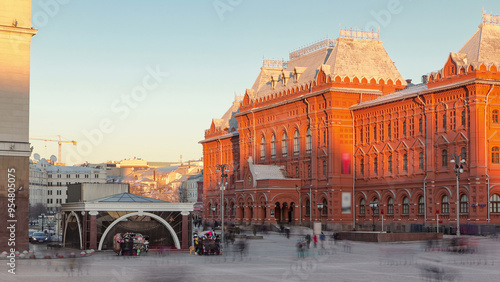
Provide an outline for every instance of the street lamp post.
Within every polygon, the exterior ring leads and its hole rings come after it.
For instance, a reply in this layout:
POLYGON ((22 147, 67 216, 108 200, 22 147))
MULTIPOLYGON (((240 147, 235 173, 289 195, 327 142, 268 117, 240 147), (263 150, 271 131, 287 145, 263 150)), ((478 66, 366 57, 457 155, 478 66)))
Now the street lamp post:
POLYGON ((55 216, 56 220, 56 232, 58 240, 59 243, 60 239, 60 227, 61 213, 57 213, 55 216))
POLYGON ((42 220, 42 227, 41 225, 42 229, 41 231, 44 232, 44 220, 45 214, 43 213, 41 214, 42 220))
POLYGON ((370 202, 370 206, 372 211, 372 230, 375 231, 375 224, 374 219, 375 213, 374 213, 376 208, 378 207, 378 203, 374 202, 370 202))
POLYGON ((215 214, 216 208, 215 206, 211 206, 212 213, 212 217, 215 218, 215 214))
POLYGON ((229 169, 228 169, 226 164, 219 164, 217 165, 217 169, 216 171, 221 173, 221 182, 219 182, 219 184, 221 192, 221 243, 225 242, 224 241, 224 191, 227 184, 227 180, 229 169))
POLYGON ((299 225, 301 225, 301 220, 302 216, 301 211, 302 211, 301 200, 301 196, 300 192, 299 187, 300 186, 296 185, 295 184, 296 188, 299 198, 299 225))
POLYGON ((312 185, 310 185, 310 189, 309 198, 310 199, 309 206, 310 213, 309 217, 310 221, 310 226, 312 229, 312 212, 313 214, 312 205, 312 185))
POLYGON ((457 222, 457 226, 456 235, 460 237, 460 223, 459 221, 460 211, 459 200, 460 202, 459 195, 459 178, 460 174, 464 172, 464 166, 466 163, 466 161, 463 155, 459 155, 453 154, 451 157, 450 164, 454 164, 454 168, 456 175, 456 204, 457 222))
POLYGON ((324 207, 323 203, 322 202, 318 202, 317 205, 317 206, 319 213, 318 217, 319 219, 320 224, 321 222, 322 210, 324 207))
POLYGON ((321 217, 322 213, 321 213, 324 206, 322 202, 318 202, 317 205, 317 207, 319 211, 319 220, 321 223, 321 217))

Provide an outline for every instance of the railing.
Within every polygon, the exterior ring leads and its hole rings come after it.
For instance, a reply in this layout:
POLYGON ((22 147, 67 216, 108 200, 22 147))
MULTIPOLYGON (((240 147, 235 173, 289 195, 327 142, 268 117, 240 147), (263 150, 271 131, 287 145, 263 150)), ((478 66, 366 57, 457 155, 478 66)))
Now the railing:
POLYGON ((288 62, 283 60, 275 59, 267 59, 263 58, 263 66, 266 67, 271 67, 282 68, 286 69, 288 65, 288 62))
POLYGON ((327 35, 326 39, 321 40, 309 45, 293 51, 289 53, 289 59, 291 60, 310 53, 314 52, 314 51, 328 47, 333 47, 335 46, 335 42, 333 39, 329 39, 327 35))
POLYGON ((344 28, 343 30, 339 25, 339 37, 348 38, 362 39, 375 40, 379 40, 379 31, 375 32, 376 31, 372 31, 356 30, 358 29, 353 30, 352 28, 350 29, 344 28))
POLYGON ((482 23, 485 24, 491 24, 500 25, 500 15, 494 15, 492 11, 490 14, 487 14, 485 10, 483 8, 482 17, 482 23))

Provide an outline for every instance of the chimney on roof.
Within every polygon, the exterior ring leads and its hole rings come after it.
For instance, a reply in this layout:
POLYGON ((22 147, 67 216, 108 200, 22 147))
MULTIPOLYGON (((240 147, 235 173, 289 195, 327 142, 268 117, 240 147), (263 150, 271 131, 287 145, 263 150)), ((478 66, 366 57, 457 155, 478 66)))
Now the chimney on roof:
POLYGON ((428 76, 426 75, 422 75, 422 82, 423 84, 427 84, 428 80, 428 76))
POLYGON ((405 80, 407 84, 411 84, 412 80, 413 79, 407 79, 405 80))

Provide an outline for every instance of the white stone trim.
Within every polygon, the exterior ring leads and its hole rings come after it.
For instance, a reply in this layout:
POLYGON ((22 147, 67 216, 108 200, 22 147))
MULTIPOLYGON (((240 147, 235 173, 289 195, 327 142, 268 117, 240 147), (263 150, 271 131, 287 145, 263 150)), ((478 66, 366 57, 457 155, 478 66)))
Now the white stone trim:
POLYGON ((84 248, 83 247, 82 236, 82 232, 79 219, 75 212, 73 211, 72 210, 70 214, 68 217, 65 222, 64 234, 63 241, 63 246, 65 246, 65 241, 67 232, 67 228, 69 220, 72 217, 70 216, 74 216, 76 218, 79 232, 80 245, 80 249, 84 248))
POLYGON ((119 222, 131 216, 139 215, 140 214, 149 216, 155 219, 161 223, 168 229, 172 236, 173 237, 176 248, 179 249, 181 248, 179 240, 175 232, 168 222, 166 221, 162 218, 157 215, 147 212, 134 212, 122 216, 114 221, 108 226, 103 234, 99 243, 98 250, 102 250, 102 246, 107 235, 111 228, 119 222))

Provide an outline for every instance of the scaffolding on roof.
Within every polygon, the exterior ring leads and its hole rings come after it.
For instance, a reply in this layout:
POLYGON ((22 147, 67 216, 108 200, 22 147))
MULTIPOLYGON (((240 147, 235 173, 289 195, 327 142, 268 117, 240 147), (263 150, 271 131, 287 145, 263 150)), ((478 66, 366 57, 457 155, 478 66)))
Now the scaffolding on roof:
POLYGON ((335 45, 335 41, 327 36, 325 39, 321 40, 318 41, 309 45, 290 52, 289 53, 289 59, 291 60, 302 56, 313 52, 317 50, 322 49, 328 47, 334 47, 335 45))
POLYGON ((482 15, 482 23, 485 24, 489 24, 500 25, 500 14, 499 16, 497 12, 496 16, 492 11, 489 15, 483 8, 482 15))
POLYGON ((286 69, 288 64, 288 62, 282 59, 265 59, 263 56, 263 66, 266 67, 284 68, 286 69))
POLYGON ((346 38, 362 39, 373 40, 379 40, 379 36, 380 32, 379 30, 376 32, 372 30, 373 31, 367 31, 354 29, 354 31, 351 27, 350 29, 344 28, 343 30, 339 24, 339 37, 346 38))

